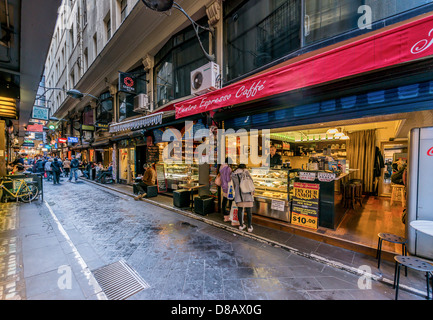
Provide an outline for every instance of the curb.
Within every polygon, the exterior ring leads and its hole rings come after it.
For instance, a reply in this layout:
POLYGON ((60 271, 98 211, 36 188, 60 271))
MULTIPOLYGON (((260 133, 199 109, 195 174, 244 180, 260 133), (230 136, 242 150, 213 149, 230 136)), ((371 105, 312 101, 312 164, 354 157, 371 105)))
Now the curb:
MULTIPOLYGON (((393 286, 394 280, 392 279, 385 278, 381 275, 370 273, 363 270, 346 265, 337 261, 332 260, 313 254, 300 251, 299 250, 273 240, 268 239, 252 233, 245 232, 224 224, 213 221, 186 211, 181 209, 174 208, 156 201, 143 198, 140 200, 151 204, 177 213, 182 215, 205 223, 212 226, 220 228, 235 234, 261 242, 277 248, 281 248, 291 253, 295 254, 340 270, 345 271, 358 276, 366 278, 388 285, 393 286)), ((91 181, 80 178, 80 180, 113 191, 129 196, 133 198, 133 194, 113 188, 108 185, 104 185, 91 181)), ((400 283, 399 288, 401 290, 407 291, 420 296, 425 296, 425 292, 419 290, 414 288, 400 283)))

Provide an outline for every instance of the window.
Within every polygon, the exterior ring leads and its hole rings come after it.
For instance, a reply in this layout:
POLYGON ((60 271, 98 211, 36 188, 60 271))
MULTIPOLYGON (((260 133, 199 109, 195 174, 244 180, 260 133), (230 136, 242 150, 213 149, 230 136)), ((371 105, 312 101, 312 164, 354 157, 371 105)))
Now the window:
POLYGON ((71 89, 74 88, 75 84, 75 75, 73 70, 70 75, 70 87, 71 89))
POLYGON ((74 47, 75 47, 74 40, 74 35, 73 28, 69 30, 69 38, 71 46, 71 53, 70 51, 71 55, 74 47))
POLYGON ((96 111, 96 122, 102 124, 108 124, 112 122, 113 120, 113 101, 112 97, 108 91, 100 96, 101 104, 98 105, 96 111))
POLYGON ((426 4, 433 3, 433 0, 404 0, 406 1, 396 0, 379 1, 371 0, 365 0, 365 5, 369 5, 371 7, 373 16, 373 22, 401 13, 411 10, 426 4))
POLYGON ((87 47, 84 51, 83 56, 84 54, 84 72, 88 69, 89 65, 88 54, 88 49, 87 47))
POLYGON ((90 125, 90 126, 94 125, 94 113, 90 106, 88 106, 84 108, 83 113, 83 125, 90 125))
POLYGON ((111 37, 111 22, 110 13, 108 13, 108 15, 106 19, 105 25, 106 31, 106 37, 107 43, 111 37))
POLYGON ((87 18, 88 20, 87 14, 88 16, 87 9, 87 0, 83 0, 82 5, 83 3, 83 25, 84 27, 87 23, 87 18))
POLYGON ((231 80, 263 66, 300 48, 301 0, 271 0, 267 1, 259 0, 241 1, 239 0, 228 3, 224 9, 226 70, 226 76, 227 80, 231 80))
POLYGON ((351 30, 357 28, 359 18, 358 9, 365 1, 361 0, 306 0, 305 3, 305 43, 310 44, 320 40, 328 38, 351 30))
MULTIPOLYGON (((155 57, 155 69, 154 67, 155 76, 156 100, 158 107, 163 105, 175 99, 187 96, 191 94, 190 73, 208 62, 201 49, 198 41, 192 27, 189 27, 172 37, 158 53, 155 57)), ((204 48, 209 48, 209 39, 207 30, 200 33, 204 48)), ((201 25, 206 25, 208 19, 203 19, 197 22, 201 25)))
POLYGON ((120 6, 121 18, 122 23, 126 17, 127 13, 127 0, 120 0, 120 6))
POLYGON ((93 60, 95 60, 97 56, 98 53, 97 48, 97 33, 95 33, 93 37, 93 60))

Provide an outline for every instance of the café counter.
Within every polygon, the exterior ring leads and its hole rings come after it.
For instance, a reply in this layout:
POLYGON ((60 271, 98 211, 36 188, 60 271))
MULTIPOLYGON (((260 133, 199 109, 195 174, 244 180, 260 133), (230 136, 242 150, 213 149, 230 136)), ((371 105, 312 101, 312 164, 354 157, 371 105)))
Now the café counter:
POLYGON ((350 179, 351 174, 357 169, 352 169, 347 173, 343 173, 338 176, 333 176, 335 174, 324 171, 300 171, 298 176, 296 177, 295 182, 308 183, 319 185, 319 215, 318 226, 335 230, 343 219, 346 209, 343 204, 342 195, 340 192, 341 187, 340 186, 343 181, 350 179))

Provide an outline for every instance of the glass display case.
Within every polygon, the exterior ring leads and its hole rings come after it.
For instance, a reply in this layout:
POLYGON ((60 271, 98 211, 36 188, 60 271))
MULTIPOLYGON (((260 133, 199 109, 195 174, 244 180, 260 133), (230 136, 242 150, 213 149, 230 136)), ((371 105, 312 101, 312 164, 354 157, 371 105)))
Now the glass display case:
POLYGON ((254 183, 256 189, 254 194, 255 198, 253 213, 283 221, 290 222, 290 211, 291 206, 290 197, 290 172, 287 170, 274 170, 266 168, 252 168, 250 170, 254 183))
POLYGON ((181 163, 177 164, 165 164, 165 176, 167 183, 167 188, 175 190, 179 189, 179 184, 182 184, 186 182, 199 182, 199 170, 197 164, 186 164, 181 163))

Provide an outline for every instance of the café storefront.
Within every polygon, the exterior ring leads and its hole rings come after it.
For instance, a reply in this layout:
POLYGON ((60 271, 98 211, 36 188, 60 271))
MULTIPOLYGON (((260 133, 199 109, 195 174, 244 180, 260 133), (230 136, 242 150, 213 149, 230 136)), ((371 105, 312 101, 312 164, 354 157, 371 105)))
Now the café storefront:
MULTIPOLYGON (((343 246, 350 247, 352 242, 357 242, 365 253, 374 255, 377 239, 377 231, 384 232, 388 229, 404 236, 405 229, 400 218, 404 208, 403 201, 396 205, 388 198, 380 196, 378 188, 386 166, 380 164, 376 174, 376 147, 385 159, 385 142, 392 142, 398 136, 398 152, 395 159, 391 156, 390 160, 403 165, 407 158, 407 142, 404 138, 411 126, 432 125, 427 119, 431 119, 433 92, 430 68, 433 51, 431 32, 433 28, 433 17, 424 17, 403 25, 376 32, 349 42, 298 57, 268 71, 220 89, 175 105, 177 119, 207 112, 223 129, 270 130, 271 139, 282 159, 280 164, 270 170, 249 166, 256 188, 254 214, 254 222, 343 246), (386 215, 377 215, 371 224, 366 224, 359 230, 360 224, 350 223, 350 213, 355 217, 367 216, 373 212, 388 212, 394 217, 391 223, 385 223, 386 215), (355 180, 360 181, 360 202, 346 203, 345 193, 355 180), (359 160, 356 154, 363 154, 367 160, 359 160)), ((392 251, 399 250, 395 246, 388 249, 392 251)))

